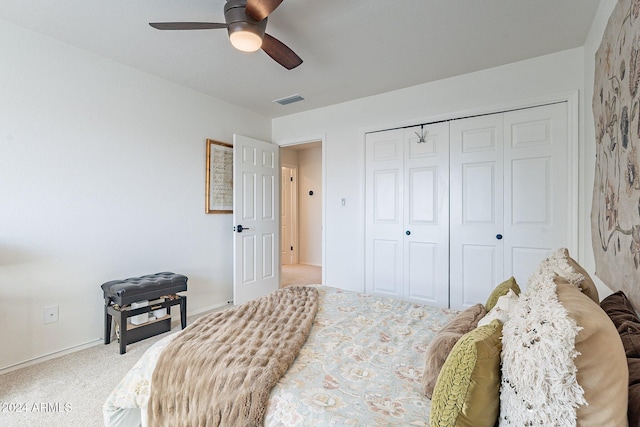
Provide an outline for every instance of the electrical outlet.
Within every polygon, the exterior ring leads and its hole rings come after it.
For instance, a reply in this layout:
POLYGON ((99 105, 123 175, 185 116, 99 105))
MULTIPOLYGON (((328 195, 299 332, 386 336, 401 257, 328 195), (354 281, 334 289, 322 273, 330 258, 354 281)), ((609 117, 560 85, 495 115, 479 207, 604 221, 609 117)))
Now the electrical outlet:
POLYGON ((59 307, 60 306, 57 305, 53 306, 49 306, 44 308, 44 322, 45 324, 58 322, 59 318, 59 307))

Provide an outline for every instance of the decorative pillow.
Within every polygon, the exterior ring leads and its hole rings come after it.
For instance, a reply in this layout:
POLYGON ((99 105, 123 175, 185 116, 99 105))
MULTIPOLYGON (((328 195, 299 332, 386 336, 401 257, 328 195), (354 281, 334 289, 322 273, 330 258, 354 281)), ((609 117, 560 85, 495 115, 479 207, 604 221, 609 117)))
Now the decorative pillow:
POLYGON ((628 399, 628 407, 627 414, 630 427, 631 426, 640 426, 640 358, 627 358, 629 374, 629 386, 628 390, 629 394, 628 399))
POLYGON ((640 358, 640 320, 633 306, 622 291, 618 291, 606 297, 600 304, 601 307, 610 318, 619 333, 627 357, 636 358, 640 358))
POLYGON ((632 304, 623 291, 618 291, 603 299, 600 303, 601 308, 605 311, 617 328, 622 324, 627 321, 634 323, 640 324, 640 320, 636 311, 632 304))
POLYGON ((630 427, 640 425, 640 320, 632 304, 621 290, 606 297, 600 304, 601 308, 605 311, 617 329, 621 339, 627 358, 627 364, 629 373, 628 392, 628 405, 627 414, 630 427))
POLYGON ((500 363, 502 325, 498 320, 494 320, 488 325, 479 327, 463 336, 455 345, 442 368, 433 393, 430 417, 430 427, 472 426, 477 427, 494 427, 498 418, 499 410, 500 363))
POLYGON ((623 348, 614 326, 602 309, 577 287, 578 282, 557 276, 556 272, 563 269, 563 258, 556 253, 543 261, 529 281, 526 292, 521 296, 503 330, 502 373, 500 419, 501 424, 530 425, 626 426, 627 389, 628 371, 623 348))
POLYGON ((627 426, 626 411, 627 407, 629 375, 623 346, 613 324, 603 310, 586 295, 568 283, 557 283, 557 297, 571 316, 581 328, 575 341, 575 348, 578 353, 575 362, 578 383, 582 386, 585 398, 588 404, 577 409, 578 426, 627 426))
POLYGON ((509 289, 513 290, 516 295, 520 295, 521 291, 513 276, 508 279, 497 286, 492 292, 488 298, 485 304, 485 309, 489 312, 495 305, 499 297, 506 295, 509 289))
POLYGON ((456 343, 463 335, 476 328, 479 320, 485 316, 486 312, 482 304, 477 304, 461 312, 438 332, 427 349, 425 369, 422 380, 423 390, 426 396, 431 399, 436 382, 441 369, 451 350, 456 343))
POLYGON ((599 296, 596 285, 583 267, 578 264, 575 260, 570 257, 569 252, 566 248, 561 248, 551 255, 555 258, 554 267, 555 273, 564 278, 570 283, 577 287, 597 304, 600 302, 599 296))
POLYGON ((515 306, 519 297, 514 293, 512 289, 509 289, 508 293, 498 298, 497 302, 490 312, 478 322, 478 326, 483 326, 489 324, 492 320, 497 319, 503 324, 509 320, 510 312, 515 306))

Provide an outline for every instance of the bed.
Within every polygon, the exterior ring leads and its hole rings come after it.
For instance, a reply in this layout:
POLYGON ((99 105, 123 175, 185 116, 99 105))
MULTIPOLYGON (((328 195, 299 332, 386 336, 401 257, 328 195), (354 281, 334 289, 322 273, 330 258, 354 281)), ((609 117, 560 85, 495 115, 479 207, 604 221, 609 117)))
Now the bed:
MULTIPOLYGON (((260 419, 250 423, 219 422, 220 425, 312 426, 327 425, 380 426, 401 425, 443 427, 470 425, 480 427, 536 425, 594 427, 640 425, 640 318, 623 293, 616 293, 600 301, 596 286, 585 270, 562 247, 543 260, 522 291, 513 277, 497 285, 484 304, 476 304, 460 312, 320 286, 294 288, 315 294, 319 304, 302 343, 265 397, 260 419)), ((123 379, 103 406, 105 426, 218 425, 218 423, 186 421, 180 417, 164 423, 157 418, 158 408, 166 407, 153 396, 159 392, 169 396, 171 413, 174 397, 187 405, 185 415, 190 415, 188 406, 202 394, 211 402, 225 399, 225 393, 210 393, 209 388, 218 390, 214 377, 194 362, 160 370, 163 362, 183 352, 179 342, 196 343, 203 334, 197 331, 200 319, 185 330, 167 337, 152 346, 123 379), (180 382, 188 371, 206 385, 203 393, 165 391, 174 382, 180 382), (163 383, 157 378, 168 375, 173 378, 163 383)), ((196 344, 207 353, 215 346, 196 344)))
MULTIPOLYGON (((297 358, 272 391, 265 417, 265 425, 406 425, 425 426, 429 424, 430 400, 423 395, 421 383, 425 354, 429 343, 440 329, 456 315, 458 311, 433 307, 346 291, 326 286, 318 286, 320 306, 311 331, 297 358)), ((146 410, 150 392, 151 377, 159 354, 177 336, 178 332, 155 343, 125 376, 103 406, 105 426, 131 426, 146 425, 146 410)))

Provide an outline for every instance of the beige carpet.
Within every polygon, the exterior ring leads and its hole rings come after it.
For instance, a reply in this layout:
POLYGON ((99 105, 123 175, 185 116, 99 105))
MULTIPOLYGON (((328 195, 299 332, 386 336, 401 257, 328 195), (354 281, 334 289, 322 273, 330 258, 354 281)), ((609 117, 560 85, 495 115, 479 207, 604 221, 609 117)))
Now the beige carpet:
MULTIPOLYGON (((180 330, 178 314, 178 323, 174 322, 172 331, 127 346, 127 353, 120 355, 117 340, 113 340, 109 345, 100 344, 72 354, 0 375, 0 405, 10 404, 11 407, 0 406, 0 427, 82 427, 103 426, 101 407, 110 393, 147 348, 162 337, 180 330)), ((192 323, 198 316, 188 317, 188 324, 192 323)))
MULTIPOLYGON (((0 407, 0 427, 84 427, 103 426, 101 409, 108 396, 125 374, 149 347, 162 337, 180 330, 179 319, 174 319, 172 331, 127 346, 127 352, 120 356, 117 340, 113 340, 109 345, 100 344, 68 355, 0 375, 0 405, 8 405, 0 407)), ((282 278, 282 286, 297 284, 322 284, 322 267, 297 264, 283 267, 282 278)), ((187 319, 189 324, 199 316, 194 316, 187 319)))
POLYGON ((281 286, 284 287, 291 285, 299 285, 322 284, 322 267, 303 264, 293 264, 289 265, 282 265, 281 282, 281 286))

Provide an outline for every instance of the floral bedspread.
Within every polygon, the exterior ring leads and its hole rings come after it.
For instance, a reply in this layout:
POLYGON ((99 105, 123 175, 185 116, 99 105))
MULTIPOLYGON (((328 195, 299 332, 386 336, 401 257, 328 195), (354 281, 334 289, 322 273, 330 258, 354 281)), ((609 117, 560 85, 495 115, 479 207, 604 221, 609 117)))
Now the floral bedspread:
MULTIPOLYGON (((270 426, 328 426, 332 425, 365 426, 400 425, 429 426, 430 402, 421 392, 421 379, 425 362, 425 351, 432 338, 455 314, 455 310, 444 309, 352 292, 319 285, 321 304, 311 332, 297 359, 272 391, 264 425, 270 426)), ((103 408, 105 425, 130 425, 135 416, 127 409, 140 408, 146 411, 151 376, 158 354, 166 345, 163 340, 153 345, 112 393, 103 408)))

